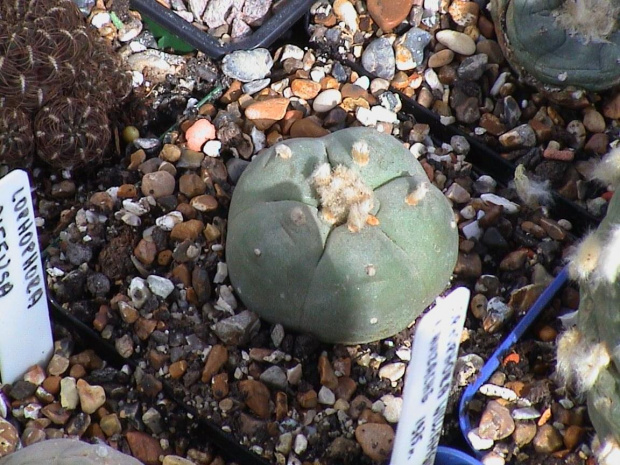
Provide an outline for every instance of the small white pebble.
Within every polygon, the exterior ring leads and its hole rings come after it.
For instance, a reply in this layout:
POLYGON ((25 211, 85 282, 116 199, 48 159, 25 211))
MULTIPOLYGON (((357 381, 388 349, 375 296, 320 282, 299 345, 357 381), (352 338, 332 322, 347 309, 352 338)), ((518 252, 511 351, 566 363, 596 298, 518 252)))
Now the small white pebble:
POLYGON ((491 384, 485 384, 480 387, 479 392, 484 395, 488 397, 498 397, 503 399, 507 401, 516 401, 518 397, 516 393, 511 389, 491 384))
POLYGON ((474 450, 487 450, 494 446, 494 442, 492 439, 485 439, 481 438, 478 434, 478 428, 473 428, 467 435, 467 436, 474 450))
POLYGON ((217 270, 213 280, 214 283, 219 284, 223 283, 227 277, 228 273, 227 264, 223 262, 218 262, 217 266, 217 270))
POLYGON ((336 400, 334 392, 325 386, 322 386, 318 394, 318 401, 320 404, 327 405, 332 405, 334 404, 336 400))
POLYGON ((220 155, 221 148, 222 144, 221 141, 217 140, 210 140, 205 143, 203 147, 203 153, 208 156, 211 157, 219 157, 220 155))

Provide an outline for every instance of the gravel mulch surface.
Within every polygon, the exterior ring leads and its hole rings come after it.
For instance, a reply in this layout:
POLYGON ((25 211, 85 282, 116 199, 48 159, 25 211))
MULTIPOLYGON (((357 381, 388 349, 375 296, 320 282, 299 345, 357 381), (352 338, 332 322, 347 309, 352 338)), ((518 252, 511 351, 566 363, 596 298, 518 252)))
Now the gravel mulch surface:
MULTIPOLYGON (((386 462, 401 411, 403 382, 414 326, 388 339, 354 346, 328 345, 261 320, 236 297, 227 276, 225 241, 228 205, 242 170, 261 149, 291 137, 317 137, 349 126, 373 126, 400 139, 451 203, 459 226, 459 258, 450 287, 467 286, 472 294, 441 443, 463 448, 456 410, 460 394, 500 342, 562 266, 581 226, 556 215, 546 190, 532 196, 532 185, 544 184, 585 208, 593 217, 602 217, 611 193, 587 179, 593 161, 607 151, 616 131, 614 95, 595 95, 578 110, 559 107, 519 83, 501 55, 485 10, 472 1, 425 9, 412 2, 404 17, 383 34, 363 2, 315 2, 308 25, 315 49, 292 44, 237 53, 215 63, 200 54, 176 55, 156 49, 156 41, 122 2, 98 2, 89 20, 114 44, 132 73, 135 95, 117 124, 116 145, 105 165, 96 171, 52 172, 38 165, 33 171, 35 201, 50 293, 64 310, 113 346, 121 363, 106 363, 62 321, 55 325, 55 354, 48 367, 33 368, 22 381, 2 387, 0 417, 10 440, 6 452, 49 438, 75 436, 90 442, 104 442, 149 464, 232 464, 225 450, 217 449, 195 417, 176 405, 175 397, 268 463, 372 464, 386 462), (405 95, 479 139, 509 161, 527 168, 519 183, 508 185, 481 172, 467 160, 473 148, 463 136, 438 141, 427 124, 402 111, 405 95), (359 63, 379 77, 370 78, 333 59, 334 53, 359 63), (133 28, 130 34, 104 19, 110 11, 133 28), (462 3, 477 12, 464 23, 457 14, 462 3), (398 45, 415 33, 413 45, 398 45)), ((578 291, 571 285, 562 290, 526 338, 515 347, 471 406, 476 445, 485 452, 485 464, 595 464, 587 444, 592 433, 582 401, 554 383, 554 340, 561 327, 556 315, 578 307, 578 291)))

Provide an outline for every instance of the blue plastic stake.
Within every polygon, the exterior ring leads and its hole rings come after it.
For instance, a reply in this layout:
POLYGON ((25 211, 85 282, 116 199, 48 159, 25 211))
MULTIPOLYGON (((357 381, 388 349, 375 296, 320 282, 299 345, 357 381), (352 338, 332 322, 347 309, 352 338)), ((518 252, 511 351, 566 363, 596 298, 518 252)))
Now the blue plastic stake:
POLYGON ((482 456, 481 452, 473 449, 471 442, 469 441, 468 434, 472 428, 467 409, 469 403, 480 388, 491 376, 497 369, 500 365, 505 355, 515 343, 519 340, 557 293, 560 289, 569 279, 568 271, 565 266, 552 282, 543 292, 525 315, 490 357, 482 368, 476 381, 468 386, 461 398, 459 406, 459 422, 461 430, 467 443, 477 456, 482 456))

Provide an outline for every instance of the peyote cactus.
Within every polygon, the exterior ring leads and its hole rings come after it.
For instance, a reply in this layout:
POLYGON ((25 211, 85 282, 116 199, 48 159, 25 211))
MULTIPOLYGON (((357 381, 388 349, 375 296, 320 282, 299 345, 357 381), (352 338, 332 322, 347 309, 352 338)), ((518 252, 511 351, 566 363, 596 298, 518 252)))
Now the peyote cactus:
POLYGON ((131 456, 122 453, 104 444, 91 444, 75 439, 62 438, 45 440, 28 446, 0 459, 0 465, 55 465, 60 464, 69 465, 73 464, 90 465, 138 465, 142 463, 131 456))
MULTIPOLYGON (((577 393, 587 395, 589 415, 597 433, 600 444, 598 451, 600 465, 616 465, 620 463, 620 278, 620 196, 616 193, 610 202, 606 216, 596 230, 587 235, 575 249, 568 265, 571 276, 580 283, 580 302, 576 326, 564 332, 558 340, 557 353, 557 370, 560 377, 573 386, 577 393)), ((618 184, 620 172, 620 149, 616 149, 604 158, 594 173, 604 182, 618 184)))
POLYGON ((596 91, 608 89, 620 83, 620 69, 617 64, 620 57, 620 36, 617 20, 620 9, 620 1, 613 0, 492 0, 492 13, 499 42, 507 59, 526 82, 552 94, 567 88, 566 99, 577 89, 596 91))
POLYGON ((394 138, 368 128, 350 128, 319 138, 292 139, 276 144, 254 160, 240 178, 231 200, 226 251, 230 278, 238 294, 247 306, 268 321, 280 323, 291 329, 311 333, 323 341, 337 343, 362 343, 390 336, 403 329, 415 319, 447 285, 456 262, 458 238, 454 216, 449 203, 440 191, 430 183, 422 167, 409 151, 394 138))

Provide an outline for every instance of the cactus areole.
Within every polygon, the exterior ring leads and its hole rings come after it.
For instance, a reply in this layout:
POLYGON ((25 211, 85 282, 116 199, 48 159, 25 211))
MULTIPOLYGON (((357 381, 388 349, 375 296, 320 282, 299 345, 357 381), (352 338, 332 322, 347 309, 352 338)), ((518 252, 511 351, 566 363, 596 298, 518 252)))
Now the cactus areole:
POLYGON ((277 144, 255 158, 240 178, 231 200, 226 250, 230 278, 239 296, 248 308, 270 322, 279 323, 292 330, 313 334, 324 342, 353 344, 376 340, 393 335, 408 326, 447 285, 456 262, 458 245, 458 236, 451 206, 441 192, 430 183, 422 167, 412 154, 396 139, 369 128, 350 128, 319 138, 291 139, 277 144))

